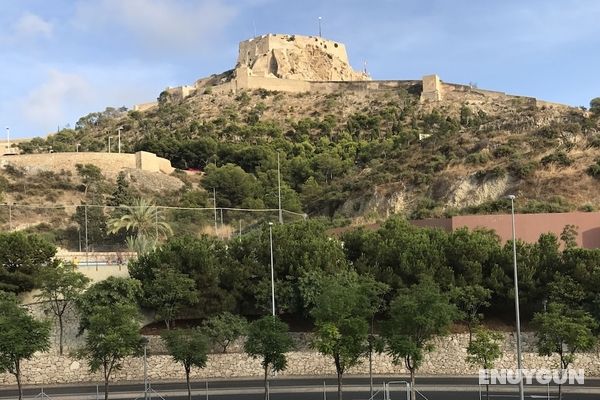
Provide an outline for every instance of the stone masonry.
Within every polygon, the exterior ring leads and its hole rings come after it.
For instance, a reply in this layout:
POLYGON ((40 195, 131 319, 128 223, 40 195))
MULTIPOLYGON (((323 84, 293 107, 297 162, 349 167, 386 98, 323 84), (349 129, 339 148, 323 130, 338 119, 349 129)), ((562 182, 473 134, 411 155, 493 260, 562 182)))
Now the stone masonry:
MULTIPOLYGON (((56 355, 40 354, 23 364, 23 379, 26 384, 48 384, 101 381, 101 375, 90 373, 85 362, 69 356, 60 357, 56 355)), ((437 339, 435 343, 435 350, 427 355, 418 373, 422 375, 477 375, 478 368, 470 365, 465 361, 468 336, 464 333, 437 339)), ((193 369, 192 379, 262 376, 259 360, 254 360, 239 352, 224 354, 211 354, 205 369, 193 369)), ((288 367, 281 375, 313 375, 336 374, 332 360, 309 350, 288 353, 288 367)), ((180 380, 184 378, 183 368, 177 364, 167 355, 151 355, 148 360, 149 376, 153 381, 166 380, 180 380)), ((558 364, 557 357, 541 357, 536 354, 533 347, 533 338, 531 334, 524 334, 524 367, 529 368, 556 368, 558 364)), ((125 361, 122 370, 115 373, 113 381, 143 380, 143 361, 139 358, 130 358, 125 361)), ((587 376, 600 376, 600 356, 595 352, 577 356, 573 368, 584 368, 587 376)), ((408 374, 403 366, 394 366, 388 355, 374 355, 374 373, 390 375, 396 374, 403 375, 408 374)), ((506 332, 503 347, 504 355, 496 364, 496 368, 515 368, 514 336, 506 332)), ((349 370, 347 374, 368 374, 368 364, 365 360, 362 364, 349 370)), ((15 380, 11 375, 3 374, 0 378, 0 384, 14 384, 15 380)))

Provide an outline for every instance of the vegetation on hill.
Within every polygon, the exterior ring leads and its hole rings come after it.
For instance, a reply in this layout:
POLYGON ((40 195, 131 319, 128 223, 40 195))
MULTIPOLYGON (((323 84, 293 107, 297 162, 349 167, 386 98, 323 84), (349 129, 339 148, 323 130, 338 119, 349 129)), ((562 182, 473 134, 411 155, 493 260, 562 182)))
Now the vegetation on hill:
MULTIPOLYGON (((260 90, 235 94, 203 94, 180 100, 161 93, 158 107, 145 112, 109 109, 82 117, 73 129, 64 129, 44 140, 36 139, 21 146, 25 152, 48 151, 74 151, 78 142, 82 151, 101 151, 105 149, 107 135, 122 127, 122 140, 125 151, 147 150, 169 159, 179 169, 200 169, 205 173, 199 189, 217 190, 217 202, 225 206, 248 207, 273 207, 277 205, 277 155, 281 160, 284 208, 331 217, 375 216, 397 211, 416 219, 464 212, 479 213, 506 210, 506 203, 497 200, 508 191, 519 193, 524 200, 518 203, 522 212, 590 210, 600 205, 597 180, 600 145, 598 99, 592 100, 590 112, 568 107, 539 106, 523 98, 488 99, 473 95, 460 102, 420 103, 416 87, 391 92, 353 92, 288 94, 260 90)), ((196 196, 199 206, 211 205, 209 196, 196 196)), ((182 190, 192 197, 193 185, 182 190)))

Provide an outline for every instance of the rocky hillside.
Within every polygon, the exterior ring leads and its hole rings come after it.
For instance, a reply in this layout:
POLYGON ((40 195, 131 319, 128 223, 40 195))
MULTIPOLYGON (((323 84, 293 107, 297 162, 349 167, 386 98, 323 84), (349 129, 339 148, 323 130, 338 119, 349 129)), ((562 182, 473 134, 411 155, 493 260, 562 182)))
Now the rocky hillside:
POLYGON ((372 91, 341 90, 330 94, 318 93, 293 94, 261 90, 227 94, 213 94, 210 89, 182 100, 163 93, 156 108, 143 112, 110 109, 81 118, 74 129, 65 129, 45 140, 35 140, 21 147, 27 152, 44 151, 49 145, 56 151, 73 151, 76 142, 81 144, 80 151, 100 151, 106 146, 105 135, 123 126, 122 136, 126 149, 151 151, 169 159, 179 169, 199 169, 206 172, 202 186, 206 189, 218 187, 220 204, 235 206, 271 207, 276 204, 276 159, 279 152, 284 183, 284 207, 314 215, 371 219, 400 212, 414 218, 441 216, 445 214, 495 212, 506 209, 505 194, 516 193, 520 198, 518 206, 522 212, 556 212, 579 209, 592 210, 600 207, 600 164, 600 118, 586 110, 534 102, 527 98, 485 95, 474 89, 450 96, 441 102, 419 102, 420 85, 413 82, 401 89, 372 91))

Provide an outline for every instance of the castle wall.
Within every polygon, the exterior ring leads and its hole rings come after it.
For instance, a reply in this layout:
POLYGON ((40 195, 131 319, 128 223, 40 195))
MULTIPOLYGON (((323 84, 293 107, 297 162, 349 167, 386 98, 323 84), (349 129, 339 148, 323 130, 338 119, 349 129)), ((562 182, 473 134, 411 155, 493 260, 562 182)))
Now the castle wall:
POLYGON ((158 103, 156 102, 150 102, 146 103, 143 103, 134 105, 132 109, 134 111, 136 111, 143 112, 158 106, 158 103))
POLYGON ((22 168, 31 173, 36 173, 40 171, 50 171, 59 172, 63 170, 76 174, 76 164, 92 164, 100 168, 105 176, 114 179, 122 169, 140 169, 145 171, 160 172, 168 174, 174 170, 171 166, 170 161, 157 157, 154 153, 140 152, 135 154, 121 153, 79 152, 72 152, 70 153, 56 153, 28 154, 5 156, 0 156, 0 167, 4 167, 9 164, 19 168, 22 168), (142 159, 138 165, 137 154, 144 153, 142 159))
POLYGON ((317 46, 327 53, 339 59, 347 64, 349 63, 345 45, 341 43, 315 36, 288 35, 286 34, 268 34, 240 42, 237 64, 240 65, 252 65, 258 56, 265 54, 275 49, 281 50, 292 49, 299 47, 304 47, 308 45, 317 46))

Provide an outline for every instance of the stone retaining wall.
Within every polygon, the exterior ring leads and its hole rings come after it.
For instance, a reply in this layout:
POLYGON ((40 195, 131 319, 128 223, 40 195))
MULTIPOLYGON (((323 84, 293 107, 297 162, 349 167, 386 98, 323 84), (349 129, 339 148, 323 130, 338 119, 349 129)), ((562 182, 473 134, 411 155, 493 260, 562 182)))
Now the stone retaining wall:
MULTIPOLYGON (((23 364, 23 381, 28 384, 48 384, 82 382, 101 382, 101 375, 90 373, 85 362, 66 356, 40 354, 33 359, 23 364)), ((437 374, 444 375, 475 375, 478 369, 465 362, 468 335, 460 334, 438 339, 435 344, 435 351, 427 355, 418 374, 427 375, 437 374)), ((244 353, 229 353, 210 355, 206 368, 193 370, 192 375, 194 379, 221 377, 248 377, 261 376, 260 361, 248 358, 244 353)), ((335 374, 335 369, 332 360, 312 351, 301 351, 288 353, 288 368, 280 375, 312 375, 335 374)), ((183 368, 166 355, 149 356, 149 377, 154 381, 183 379, 183 368)), ((532 351, 533 337, 529 334, 524 334, 524 367, 529 368, 555 368, 559 361, 554 357, 539 357, 532 351)), ((143 362, 141 358, 130 358, 124 362, 123 369, 115 373, 113 381, 143 380, 143 362)), ((584 368, 587 376, 600 376, 600 356, 595 352, 577 356, 574 368, 584 368)), ((407 374, 403 366, 394 366, 387 355, 374 355, 374 374, 407 374)), ((496 364, 496 368, 515 368, 514 343, 513 335, 506 333, 503 345, 504 356, 496 364)), ((349 370, 347 374, 368 374, 368 365, 365 359, 363 364, 349 370)), ((0 374, 0 384, 15 384, 14 378, 7 374, 0 374)))

